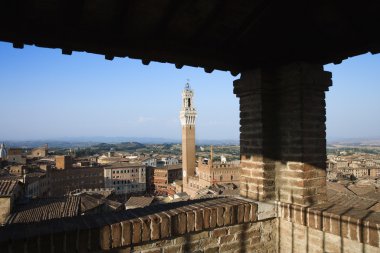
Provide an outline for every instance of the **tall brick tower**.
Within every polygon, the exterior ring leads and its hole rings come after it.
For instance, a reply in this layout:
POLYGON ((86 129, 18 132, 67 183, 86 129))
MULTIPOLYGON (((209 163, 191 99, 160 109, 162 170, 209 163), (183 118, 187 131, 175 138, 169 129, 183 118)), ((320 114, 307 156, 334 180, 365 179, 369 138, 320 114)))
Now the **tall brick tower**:
POLYGON ((189 83, 186 83, 185 88, 182 93, 182 108, 180 114, 180 119, 182 127, 182 155, 183 177, 183 183, 184 189, 188 184, 188 177, 196 175, 195 174, 195 119, 197 115, 194 106, 193 102, 193 98, 194 94, 190 87, 189 83))

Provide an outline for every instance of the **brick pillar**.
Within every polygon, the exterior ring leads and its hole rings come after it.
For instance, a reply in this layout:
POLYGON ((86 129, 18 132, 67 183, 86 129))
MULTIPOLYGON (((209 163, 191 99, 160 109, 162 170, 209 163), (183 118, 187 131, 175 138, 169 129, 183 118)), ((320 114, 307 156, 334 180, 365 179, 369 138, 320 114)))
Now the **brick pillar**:
POLYGON ((240 99, 240 133, 241 159, 240 194, 245 197, 251 198, 257 200, 266 200, 275 198, 275 163, 278 152, 278 145, 276 135, 277 118, 275 115, 277 106, 273 94, 273 83, 272 76, 268 74, 263 69, 257 69, 242 73, 241 78, 234 81, 234 92, 240 99))
POLYGON ((242 73, 241 78, 234 82, 234 93, 240 98, 241 136, 241 160, 242 164, 241 179, 241 195, 258 200, 278 200, 288 203, 293 203, 305 206, 326 201, 326 162, 325 109, 325 92, 331 84, 331 73, 323 71, 323 66, 303 63, 295 63, 289 65, 271 68, 256 69, 242 73))

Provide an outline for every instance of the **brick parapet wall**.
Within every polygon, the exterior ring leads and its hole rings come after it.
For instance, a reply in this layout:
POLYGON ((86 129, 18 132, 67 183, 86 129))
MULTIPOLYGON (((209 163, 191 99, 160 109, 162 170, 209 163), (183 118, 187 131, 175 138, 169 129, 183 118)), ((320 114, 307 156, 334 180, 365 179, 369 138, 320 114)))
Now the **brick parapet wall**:
POLYGON ((134 252, 153 253, 182 252, 328 252, 380 252, 379 244, 380 224, 380 213, 360 209, 341 206, 330 203, 325 203, 309 207, 279 202, 255 202, 241 198, 216 198, 218 199, 197 200, 154 206, 115 213, 67 218, 31 224, 14 224, 0 228, 0 252, 8 253, 23 252, 134 252), (361 251, 356 249, 366 249, 361 251))
MULTIPOLYGON (((271 216, 265 216, 265 212, 260 211, 265 220, 258 222, 259 212, 257 203, 235 198, 219 198, 208 200, 200 200, 143 208, 104 215, 92 215, 48 221, 34 224, 13 224, 0 229, 0 252, 95 252, 116 249, 132 250, 134 252, 140 252, 136 249, 142 249, 143 245, 154 243, 158 249, 167 252, 174 252, 174 246, 179 246, 172 240, 188 240, 180 245, 182 252, 196 242, 195 238, 203 239, 214 238, 213 248, 223 252, 229 247, 233 248, 237 245, 248 247, 261 243, 260 235, 266 233, 270 239, 275 237, 276 219, 271 216), (240 238, 245 230, 245 242, 240 245, 240 238), (272 227, 270 230, 262 229, 263 226, 272 227)), ((275 239, 271 246, 275 251, 275 239)), ((206 252, 220 252, 211 250, 206 252)))
POLYGON ((380 249, 376 247, 343 237, 339 236, 309 227, 287 221, 281 218, 278 223, 279 245, 279 253, 299 252, 306 253, 379 253, 380 249))
POLYGON ((240 190, 242 196, 247 197, 261 201, 274 200, 306 206, 326 201, 326 173, 325 162, 326 158, 325 109, 325 92, 331 84, 331 73, 323 70, 323 66, 319 65, 302 63, 295 63, 274 68, 264 68, 243 72, 240 79, 234 81, 234 93, 240 98, 240 111, 241 173, 240 190))
POLYGON ((321 231, 325 233, 335 235, 345 239, 354 241, 376 247, 380 253, 380 213, 369 210, 364 210, 352 207, 342 206, 331 203, 325 203, 310 207, 306 207, 284 203, 278 203, 278 215, 280 219, 304 226, 313 229, 321 231))

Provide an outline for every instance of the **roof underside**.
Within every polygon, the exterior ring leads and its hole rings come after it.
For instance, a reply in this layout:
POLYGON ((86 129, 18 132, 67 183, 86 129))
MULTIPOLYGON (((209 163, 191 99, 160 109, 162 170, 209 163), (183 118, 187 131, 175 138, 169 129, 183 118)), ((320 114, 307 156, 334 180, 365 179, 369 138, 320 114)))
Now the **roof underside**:
POLYGON ((234 73, 247 69, 265 65, 275 65, 295 61, 304 61, 322 63, 339 62, 348 57, 368 52, 378 52, 380 48, 380 28, 379 1, 359 1, 323 0, 315 1, 245 0, 196 0, 190 1, 168 0, 35 0, 19 1, 0 0, 0 40, 14 43, 14 47, 21 47, 25 44, 51 48, 61 48, 63 53, 69 54, 73 51, 83 51, 105 55, 108 60, 114 57, 127 57, 141 59, 145 65, 151 61, 175 63, 178 68, 184 65, 203 67, 208 72, 214 69, 229 70, 234 73))

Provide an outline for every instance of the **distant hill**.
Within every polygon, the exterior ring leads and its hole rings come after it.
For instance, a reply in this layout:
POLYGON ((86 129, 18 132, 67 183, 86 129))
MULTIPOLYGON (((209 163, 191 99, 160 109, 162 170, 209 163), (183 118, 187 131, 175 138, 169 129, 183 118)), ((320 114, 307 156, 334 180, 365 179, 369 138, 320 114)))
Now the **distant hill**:
POLYGON ((374 138, 329 138, 328 141, 328 145, 339 145, 358 146, 380 146, 380 138, 378 137, 374 138))
MULTIPOLYGON (((44 140, 21 140, 23 141, 3 140, 5 141, 0 140, 0 143, 4 142, 7 147, 12 147, 33 148, 43 146, 47 143, 50 148, 68 148, 77 147, 81 148, 93 146, 101 146, 105 148, 111 147, 106 145, 116 144, 120 146, 116 148, 123 147, 127 149, 133 149, 137 147, 144 147, 144 144, 174 144, 181 143, 181 140, 177 139, 162 138, 140 137, 82 137, 76 137, 74 138, 48 139, 44 140)), ((195 141, 197 145, 239 145, 239 140, 211 140, 203 139, 195 141)), ((117 146, 113 146, 114 148, 117 146)))
POLYGON ((145 145, 137 142, 124 142, 120 143, 114 144, 103 143, 97 144, 92 146, 92 147, 97 148, 101 150, 110 150, 112 147, 115 151, 122 150, 124 151, 129 150, 134 150, 145 147, 145 145))
POLYGON ((93 142, 75 142, 63 141, 43 140, 38 140, 36 141, 0 141, 0 143, 4 142, 7 147, 19 147, 27 149, 44 146, 46 143, 51 148, 61 148, 82 147, 88 147, 93 145, 97 143, 93 142))

